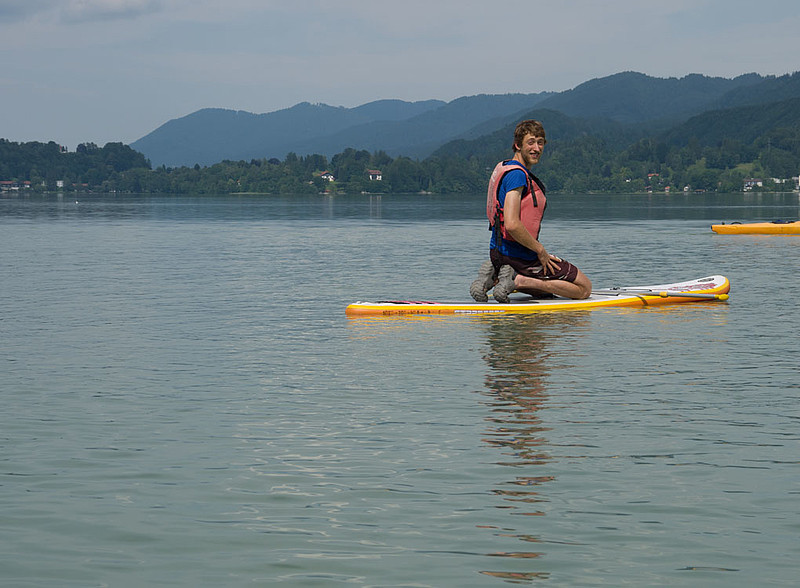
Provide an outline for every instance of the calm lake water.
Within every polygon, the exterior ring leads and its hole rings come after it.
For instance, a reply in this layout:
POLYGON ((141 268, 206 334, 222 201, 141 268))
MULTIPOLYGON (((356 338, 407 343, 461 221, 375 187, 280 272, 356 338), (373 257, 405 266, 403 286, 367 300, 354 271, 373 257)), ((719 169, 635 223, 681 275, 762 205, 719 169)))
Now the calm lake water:
POLYGON ((509 585, 582 586, 795 586, 800 572, 800 314, 798 310, 800 236, 724 236, 710 231, 713 222, 798 219, 798 194, 681 195, 551 196, 541 238, 550 251, 577 264, 600 287, 668 282, 720 273, 733 282, 729 302, 519 316, 347 319, 343 308, 354 300, 388 298, 468 299, 468 286, 488 250, 482 196, 202 197, 79 195, 0 198, 0 538, 0 584, 13 587, 272 586, 487 587, 509 585))

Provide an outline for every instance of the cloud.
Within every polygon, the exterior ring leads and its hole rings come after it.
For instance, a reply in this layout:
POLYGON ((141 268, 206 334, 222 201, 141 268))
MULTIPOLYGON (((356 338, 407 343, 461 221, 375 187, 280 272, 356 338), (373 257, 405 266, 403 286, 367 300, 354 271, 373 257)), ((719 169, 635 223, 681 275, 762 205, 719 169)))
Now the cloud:
POLYGON ((164 0, 6 0, 0 0, 0 19, 4 23, 17 22, 33 18, 46 20, 53 19, 68 23, 78 23, 115 20, 124 20, 161 11, 164 6, 164 0))
POLYGON ((62 18, 67 22, 88 22, 114 20, 123 20, 162 11, 163 7, 163 0, 69 0, 61 10, 62 18))
POLYGON ((21 21, 40 13, 53 11, 58 5, 57 0, 0 0, 0 21, 7 23, 21 21))

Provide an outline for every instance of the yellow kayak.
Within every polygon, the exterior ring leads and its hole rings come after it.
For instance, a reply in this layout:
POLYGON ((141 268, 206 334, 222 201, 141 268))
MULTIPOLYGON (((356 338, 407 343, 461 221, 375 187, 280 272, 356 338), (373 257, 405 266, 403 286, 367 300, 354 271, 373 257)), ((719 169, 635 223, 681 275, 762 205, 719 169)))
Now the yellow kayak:
POLYGON ((711 226, 713 231, 719 234, 800 234, 800 221, 773 221, 771 222, 764 222, 742 223, 735 222, 730 224, 716 224, 711 226))
POLYGON ((488 302, 441 302, 414 300, 385 300, 373 302, 354 302, 345 308, 346 316, 438 315, 447 314, 523 314, 546 311, 583 310, 612 307, 649 306, 689 302, 727 300, 731 282, 724 276, 715 275, 682 282, 645 286, 618 287, 594 291, 588 299, 574 300, 562 298, 536 299, 523 295, 513 297, 508 303, 488 302))

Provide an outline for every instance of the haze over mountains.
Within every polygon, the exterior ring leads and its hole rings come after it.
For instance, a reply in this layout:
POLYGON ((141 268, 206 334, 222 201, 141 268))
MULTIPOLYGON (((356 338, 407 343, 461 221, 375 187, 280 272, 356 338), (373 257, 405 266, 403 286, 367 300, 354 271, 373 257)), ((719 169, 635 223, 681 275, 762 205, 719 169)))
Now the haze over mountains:
POLYGON ((800 73, 777 77, 748 74, 730 79, 693 74, 680 78, 656 78, 636 72, 625 72, 583 83, 573 89, 557 93, 482 95, 464 97, 448 102, 433 100, 413 102, 382 100, 351 108, 305 103, 266 114, 208 108, 168 122, 130 145, 149 159, 154 167, 207 166, 224 160, 283 159, 290 151, 298 155, 321 154, 330 157, 349 148, 371 151, 384 151, 392 157, 426 158, 445 145, 464 154, 479 144, 482 151, 495 142, 507 151, 509 139, 508 127, 523 118, 540 118, 545 122, 549 137, 567 138, 582 133, 608 134, 611 140, 657 132, 676 141, 698 129, 715 139, 738 131, 725 124, 726 111, 739 107, 735 119, 753 118, 753 133, 764 130, 764 120, 791 126, 800 125, 800 73))

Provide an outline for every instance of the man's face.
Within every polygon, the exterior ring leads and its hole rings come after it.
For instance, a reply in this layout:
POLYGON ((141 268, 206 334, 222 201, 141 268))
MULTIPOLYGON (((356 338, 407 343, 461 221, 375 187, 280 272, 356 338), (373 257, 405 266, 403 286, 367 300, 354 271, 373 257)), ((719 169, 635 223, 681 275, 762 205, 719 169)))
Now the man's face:
POLYGON ((530 167, 539 162, 541 156, 546 142, 543 137, 539 137, 529 133, 525 135, 521 145, 518 146, 525 166, 530 167))

